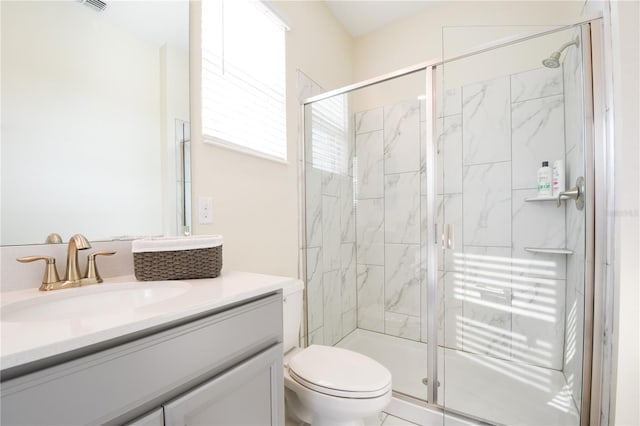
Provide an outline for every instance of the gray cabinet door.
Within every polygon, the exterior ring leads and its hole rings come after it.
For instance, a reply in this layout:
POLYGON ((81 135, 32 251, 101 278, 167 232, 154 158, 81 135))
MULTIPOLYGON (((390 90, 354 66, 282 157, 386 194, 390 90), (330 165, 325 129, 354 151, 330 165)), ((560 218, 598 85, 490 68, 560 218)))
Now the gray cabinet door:
POLYGON ((158 408, 152 412, 127 424, 126 426, 164 426, 164 414, 162 408, 158 408))
POLYGON ((273 425, 280 425, 284 423, 284 416, 282 356, 282 344, 277 344, 178 398, 164 405, 165 426, 196 426, 273 425))

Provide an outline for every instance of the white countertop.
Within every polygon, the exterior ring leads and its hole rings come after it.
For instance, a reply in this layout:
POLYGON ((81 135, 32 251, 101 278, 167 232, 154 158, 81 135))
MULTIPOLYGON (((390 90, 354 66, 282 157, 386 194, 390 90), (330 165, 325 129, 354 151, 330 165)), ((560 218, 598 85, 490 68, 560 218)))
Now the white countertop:
MULTIPOLYGON (((236 303, 269 293, 290 285, 296 280, 292 278, 241 272, 224 272, 215 279, 184 280, 174 282, 184 288, 184 292, 174 297, 134 309, 113 310, 107 313, 42 321, 4 321, 4 315, 1 324, 0 369, 4 370, 140 331, 236 303)), ((30 301, 36 298, 71 298, 86 289, 98 291, 127 286, 135 286, 136 279, 132 276, 106 279, 105 283, 79 288, 41 292, 35 287, 31 289, 0 293, 0 309, 17 302, 30 301)), ((140 284, 152 285, 154 282, 136 282, 140 284)))

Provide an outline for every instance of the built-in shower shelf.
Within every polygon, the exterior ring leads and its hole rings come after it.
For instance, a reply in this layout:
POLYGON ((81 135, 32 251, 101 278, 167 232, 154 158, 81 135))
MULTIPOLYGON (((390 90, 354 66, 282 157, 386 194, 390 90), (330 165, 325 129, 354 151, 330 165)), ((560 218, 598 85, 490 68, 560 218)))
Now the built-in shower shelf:
POLYGON ((566 248, 541 248, 529 247, 525 247, 525 251, 535 253, 556 254, 573 255, 574 251, 571 250, 566 248))
MULTIPOLYGON (((525 198, 526 203, 527 202, 532 202, 551 201, 557 201, 558 197, 556 196, 545 196, 543 197, 531 197, 525 198)), ((564 200, 568 198, 563 196, 561 199, 564 200)))

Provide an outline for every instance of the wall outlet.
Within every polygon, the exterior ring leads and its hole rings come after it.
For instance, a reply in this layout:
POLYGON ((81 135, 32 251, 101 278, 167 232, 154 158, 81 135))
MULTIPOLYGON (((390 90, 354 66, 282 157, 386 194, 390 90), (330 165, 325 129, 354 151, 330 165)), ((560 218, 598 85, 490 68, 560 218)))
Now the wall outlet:
POLYGON ((213 216, 212 218, 213 210, 213 202, 212 197, 206 197, 202 196, 198 198, 199 207, 198 210, 199 224, 209 224, 213 223, 213 216))

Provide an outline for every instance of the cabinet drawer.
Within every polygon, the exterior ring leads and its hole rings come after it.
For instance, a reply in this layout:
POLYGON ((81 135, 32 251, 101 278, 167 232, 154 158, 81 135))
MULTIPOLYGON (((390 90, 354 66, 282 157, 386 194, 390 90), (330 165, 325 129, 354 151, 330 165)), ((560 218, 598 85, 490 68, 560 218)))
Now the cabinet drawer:
POLYGON ((283 423, 284 415, 282 357, 282 345, 276 345, 230 370, 172 401, 164 405, 165 426, 218 426, 279 425, 283 423))
POLYGON ((158 408, 152 412, 124 426, 165 426, 164 419, 164 413, 162 408, 158 408))
POLYGON ((221 372, 282 340, 282 301, 278 293, 256 301, 122 345, 7 381, 2 384, 1 423, 7 425, 29 425, 40 424, 55 425, 121 423, 134 419, 221 372))

